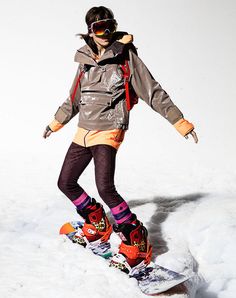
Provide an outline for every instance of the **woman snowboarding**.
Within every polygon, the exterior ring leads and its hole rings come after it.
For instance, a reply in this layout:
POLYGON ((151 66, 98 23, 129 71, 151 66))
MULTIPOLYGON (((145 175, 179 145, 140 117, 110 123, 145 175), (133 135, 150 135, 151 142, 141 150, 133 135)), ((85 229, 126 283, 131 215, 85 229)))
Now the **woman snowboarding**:
POLYGON ((53 120, 46 128, 44 132, 44 138, 46 138, 69 122, 79 112, 79 120, 77 132, 67 152, 58 181, 58 187, 73 203, 79 215, 84 218, 83 234, 80 240, 80 244, 85 246, 88 242, 92 248, 98 248, 108 241, 113 230, 121 237, 121 243, 118 253, 110 263, 126 272, 145 266, 151 262, 152 248, 148 240, 148 234, 147 230, 130 209, 123 197, 118 193, 114 184, 115 163, 117 151, 123 140, 129 124, 129 112, 135 102, 140 98, 146 102, 151 108, 166 119, 185 137, 192 136, 196 144, 198 140, 193 125, 184 118, 182 113, 154 78, 137 54, 136 50, 132 43, 132 35, 117 31, 117 23, 111 10, 103 6, 91 8, 87 13, 85 18, 89 33, 81 35, 86 44, 76 52, 75 61, 79 63, 78 69, 68 98, 58 109, 53 120), (78 183, 78 179, 92 159, 94 160, 96 185, 100 196, 110 209, 115 221, 113 229, 105 213, 102 205, 89 196, 88 190, 84 190, 78 183))

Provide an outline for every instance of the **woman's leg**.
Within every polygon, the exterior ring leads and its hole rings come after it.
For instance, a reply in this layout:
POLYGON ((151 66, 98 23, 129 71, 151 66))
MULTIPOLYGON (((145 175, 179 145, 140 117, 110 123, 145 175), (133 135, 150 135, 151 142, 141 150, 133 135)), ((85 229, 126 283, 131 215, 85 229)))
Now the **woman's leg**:
POLYGON ((125 271, 130 271, 132 267, 139 266, 144 266, 150 262, 152 253, 152 248, 147 238, 148 234, 147 230, 137 218, 136 215, 131 212, 128 205, 116 190, 114 183, 115 165, 116 154, 117 150, 109 145, 98 145, 91 147, 95 165, 95 174, 98 191, 101 197, 111 210, 112 213, 117 224, 113 226, 113 230, 119 235, 122 241, 119 250, 119 257, 115 256, 112 261, 112 265, 120 268, 125 271))
POLYGON ((114 184, 115 167, 116 157, 117 150, 111 146, 107 145, 97 145, 90 148, 93 155, 95 167, 95 175, 96 183, 99 194, 103 200, 108 206, 110 208, 113 215, 115 219, 118 224, 125 222, 129 222, 132 221, 132 214, 127 203, 124 200, 118 193, 114 184))
POLYGON ((69 148, 64 160, 58 181, 58 187, 79 209, 83 209, 87 205, 91 199, 90 198, 83 189, 77 182, 80 176, 88 165, 92 158, 92 155, 89 149, 81 146, 75 143, 72 143, 69 148))
MULTIPOLYGON (((105 212, 101 205, 94 199, 89 196, 77 182, 80 176, 91 160, 92 158, 92 154, 89 148, 83 147, 77 144, 72 143, 67 152, 61 171, 58 182, 58 186, 63 193, 69 198, 76 207, 77 212, 84 218, 85 222, 82 229, 84 235, 90 243, 91 242, 101 239, 101 241, 107 241, 112 233, 112 228, 105 214, 105 212)), ((79 244, 86 246, 86 241, 84 241, 82 236, 79 244)), ((99 244, 95 251, 99 254, 99 244)))

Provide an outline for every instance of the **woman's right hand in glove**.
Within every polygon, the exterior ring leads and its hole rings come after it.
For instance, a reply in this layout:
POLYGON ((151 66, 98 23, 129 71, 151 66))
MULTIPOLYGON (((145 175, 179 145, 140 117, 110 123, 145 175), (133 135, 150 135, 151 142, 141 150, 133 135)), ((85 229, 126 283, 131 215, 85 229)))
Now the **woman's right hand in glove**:
POLYGON ((51 130, 49 126, 47 126, 43 134, 43 136, 45 139, 50 136, 53 131, 51 130))

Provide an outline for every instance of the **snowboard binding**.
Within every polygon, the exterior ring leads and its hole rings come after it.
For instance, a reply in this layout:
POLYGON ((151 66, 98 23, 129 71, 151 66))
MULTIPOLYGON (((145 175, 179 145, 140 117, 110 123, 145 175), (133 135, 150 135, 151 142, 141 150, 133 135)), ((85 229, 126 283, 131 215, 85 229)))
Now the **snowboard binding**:
POLYGON ((147 238, 148 234, 147 230, 140 221, 138 221, 135 214, 133 214, 133 219, 131 223, 125 223, 118 225, 113 225, 113 230, 118 234, 122 241, 119 247, 118 254, 114 255, 110 262, 110 266, 118 268, 123 271, 131 275, 140 270, 144 268, 151 262, 152 252, 152 247, 149 242, 147 238))
POLYGON ((93 210, 89 210, 77 211, 84 219, 84 221, 74 221, 64 224, 61 228, 59 233, 65 235, 74 243, 76 243, 85 247, 92 250, 94 254, 97 254, 106 257, 104 254, 109 250, 111 246, 109 240, 110 236, 112 232, 112 227, 109 221, 101 204, 95 202, 93 210))

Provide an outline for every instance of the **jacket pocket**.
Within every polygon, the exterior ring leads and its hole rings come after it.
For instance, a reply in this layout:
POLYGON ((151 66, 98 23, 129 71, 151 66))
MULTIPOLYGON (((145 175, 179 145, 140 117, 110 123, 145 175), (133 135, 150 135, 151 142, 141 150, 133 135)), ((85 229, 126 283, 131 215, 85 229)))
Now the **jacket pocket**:
POLYGON ((94 121, 95 124, 97 124, 101 121, 104 122, 110 122, 114 120, 114 112, 111 106, 112 104, 112 97, 110 92, 98 92, 90 91, 91 90, 83 92, 82 93, 80 101, 80 119, 83 121, 90 121, 88 122, 94 121))
POLYGON ((80 104, 83 105, 96 105, 107 106, 111 106, 112 100, 112 92, 108 91, 97 91, 87 90, 83 90, 82 92, 81 90, 81 95, 80 104))

